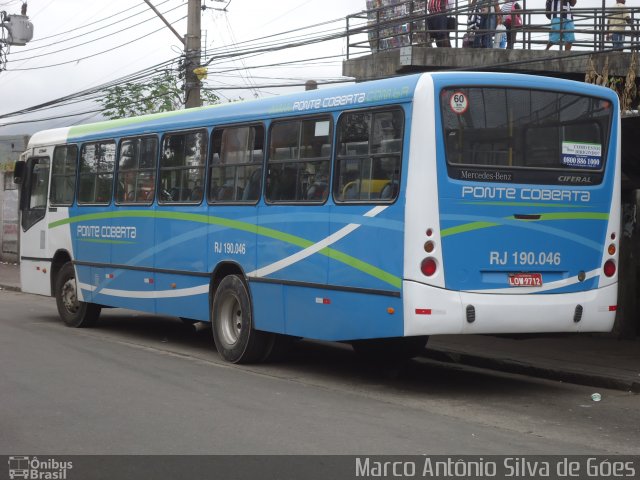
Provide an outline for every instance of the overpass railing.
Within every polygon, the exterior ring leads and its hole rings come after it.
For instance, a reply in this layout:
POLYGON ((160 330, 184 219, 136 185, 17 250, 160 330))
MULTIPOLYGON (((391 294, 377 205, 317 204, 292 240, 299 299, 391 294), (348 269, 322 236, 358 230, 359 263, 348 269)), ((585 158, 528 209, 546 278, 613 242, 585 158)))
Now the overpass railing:
MULTIPOLYGON (((455 6, 446 12, 447 17, 455 19, 455 28, 444 30, 429 30, 424 0, 413 0, 365 11, 347 16, 347 58, 408 46, 436 47, 435 37, 437 32, 445 32, 449 37, 451 47, 456 48, 466 47, 471 34, 494 34, 497 30, 480 30, 471 28, 470 21, 474 13, 469 4, 460 0, 456 0, 455 6)), ((612 15, 621 13, 616 9, 603 5, 599 7, 572 8, 575 29, 571 30, 576 38, 572 45, 573 50, 591 50, 595 51, 614 50, 612 42, 608 38, 609 33, 608 22, 612 15)), ((547 46, 550 29, 550 20, 546 17, 544 8, 527 8, 526 0, 518 3, 521 8, 518 12, 522 20, 522 26, 515 29, 517 33, 513 49, 543 49, 547 46)), ((625 7, 631 18, 631 24, 625 28, 623 47, 616 50, 636 50, 640 45, 640 7, 625 7)), ((492 16, 504 15, 491 12, 492 16)), ((561 36, 569 31, 560 31, 561 36)))

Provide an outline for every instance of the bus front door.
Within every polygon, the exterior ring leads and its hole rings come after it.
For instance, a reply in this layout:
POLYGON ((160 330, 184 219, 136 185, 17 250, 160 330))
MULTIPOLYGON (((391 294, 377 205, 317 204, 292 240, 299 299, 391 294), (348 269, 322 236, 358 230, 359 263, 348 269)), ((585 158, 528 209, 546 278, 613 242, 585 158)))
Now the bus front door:
POLYGON ((46 218, 50 167, 50 161, 48 157, 40 156, 27 159, 20 200, 21 221, 20 260, 21 287, 24 292, 45 295, 51 295, 50 273, 51 261, 48 254, 46 218))

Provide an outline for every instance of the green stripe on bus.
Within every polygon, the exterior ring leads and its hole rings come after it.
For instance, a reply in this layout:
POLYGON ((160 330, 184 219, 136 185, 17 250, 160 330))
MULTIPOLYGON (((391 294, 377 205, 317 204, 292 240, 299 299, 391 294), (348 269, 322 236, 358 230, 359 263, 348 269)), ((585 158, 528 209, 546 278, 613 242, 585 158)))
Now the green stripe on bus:
MULTIPOLYGON (((504 220, 527 222, 554 221, 555 220, 609 220, 609 213, 593 212, 557 212, 540 214, 540 217, 536 219, 518 219, 513 216, 504 217, 504 220)), ((495 222, 473 222, 448 228, 441 231, 441 237, 444 237, 476 230, 504 225, 503 223, 495 222)))
POLYGON ((136 242, 127 241, 115 240, 93 239, 79 239, 79 241, 84 242, 92 243, 109 244, 135 244, 136 242))
MULTIPOLYGON (((106 212, 81 215, 56 221, 49 224, 50 229, 69 224, 95 220, 119 218, 144 218, 167 219, 186 221, 223 226, 228 228, 247 232, 274 239, 297 246, 304 249, 315 245, 312 241, 273 229, 245 222, 218 217, 208 216, 200 214, 192 214, 177 212, 164 212, 140 210, 130 210, 121 212, 106 212)), ((363 272, 397 288, 401 288, 401 278, 365 262, 329 247, 324 247, 319 253, 363 272)))
POLYGON ((557 213, 546 213, 540 215, 540 220, 609 220, 609 213, 595 212, 559 212, 557 213))
POLYGON ((363 261, 331 248, 327 247, 318 252, 330 258, 338 261, 370 275, 383 281, 399 289, 401 289, 402 279, 363 261))
POLYGON ((207 106, 185 110, 178 110, 134 117, 125 118, 75 126, 70 127, 68 134, 68 138, 70 139, 95 133, 102 132, 155 120, 185 115, 189 115, 195 111, 220 107, 222 104, 207 106))
POLYGON ((482 222, 474 222, 466 224, 455 226, 441 231, 441 237, 444 237, 476 230, 487 228, 500 225, 498 223, 482 222))

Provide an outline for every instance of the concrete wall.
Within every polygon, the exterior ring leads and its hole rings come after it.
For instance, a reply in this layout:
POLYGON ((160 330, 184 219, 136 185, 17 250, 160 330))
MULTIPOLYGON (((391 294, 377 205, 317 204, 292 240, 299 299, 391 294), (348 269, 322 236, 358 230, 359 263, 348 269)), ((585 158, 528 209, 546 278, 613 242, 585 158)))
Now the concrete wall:
POLYGON ((28 142, 29 136, 19 135, 21 136, 0 136, 0 261, 9 262, 18 262, 19 245, 18 202, 18 188, 13 182, 13 165, 19 157, 20 153, 24 151, 28 142))
MULTIPOLYGON (((593 52, 567 52, 536 50, 521 50, 458 48, 435 48, 409 46, 379 52, 343 61, 343 76, 353 77, 358 81, 369 80, 413 72, 459 69, 474 71, 516 72, 565 78, 584 82, 586 72, 590 69, 591 60, 596 71, 601 72, 607 63, 609 76, 623 77, 627 75, 632 59, 632 53, 618 52, 593 54, 593 52)), ((640 74, 640 68, 636 68, 636 74, 640 74)))
POLYGON ((18 262, 18 256, 19 227, 18 223, 18 191, 16 187, 13 183, 13 174, 10 172, 0 172, 0 260, 6 262, 18 262))

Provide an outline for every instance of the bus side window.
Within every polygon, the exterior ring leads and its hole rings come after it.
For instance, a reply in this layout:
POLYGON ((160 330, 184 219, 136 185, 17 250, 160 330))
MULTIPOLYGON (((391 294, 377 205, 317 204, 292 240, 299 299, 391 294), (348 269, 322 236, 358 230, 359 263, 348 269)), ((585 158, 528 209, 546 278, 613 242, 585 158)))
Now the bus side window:
POLYGON ((114 141, 101 141, 103 142, 87 143, 82 145, 80 156, 78 195, 78 204, 99 204, 106 205, 111 202, 116 146, 114 141))
POLYGON ((264 135, 264 127, 260 125, 253 125, 249 126, 238 126, 215 129, 212 136, 211 158, 210 165, 210 183, 208 197, 209 202, 216 203, 255 203, 260 197, 262 170, 264 135))
POLYGON ((116 190, 116 203, 134 204, 138 203, 149 204, 153 202, 155 189, 155 177, 158 142, 157 137, 143 137, 123 140, 120 145, 116 190))
POLYGON ((52 175, 50 198, 52 206, 68 206, 72 205, 75 191, 78 149, 76 145, 65 145, 55 147, 53 156, 51 177, 52 175))
POLYGON ((332 123, 329 117, 315 117, 274 122, 271 129, 267 177, 266 200, 272 202, 323 203, 328 195, 328 186, 332 145, 332 123))
POLYGON ((31 158, 27 160, 25 174, 23 181, 23 188, 20 195, 20 208, 22 212, 21 224, 25 232, 45 217, 50 168, 49 158, 43 157, 39 158, 31 158))
POLYGON ((401 166, 404 119, 402 110, 395 108, 391 110, 384 110, 346 113, 340 117, 338 124, 338 141, 334 180, 334 197, 337 202, 366 202, 387 203, 396 199, 399 191, 400 170, 401 166))
POLYGON ((32 210, 46 208, 46 203, 49 175, 49 161, 45 158, 39 158, 33 167, 32 182, 32 187, 30 193, 28 208, 32 210))
POLYGON ((202 195, 198 196, 198 192, 202 192, 208 135, 206 130, 202 129, 194 131, 165 134, 162 145, 162 154, 160 160, 160 180, 159 185, 162 190, 159 196, 159 203, 201 203, 202 195))

